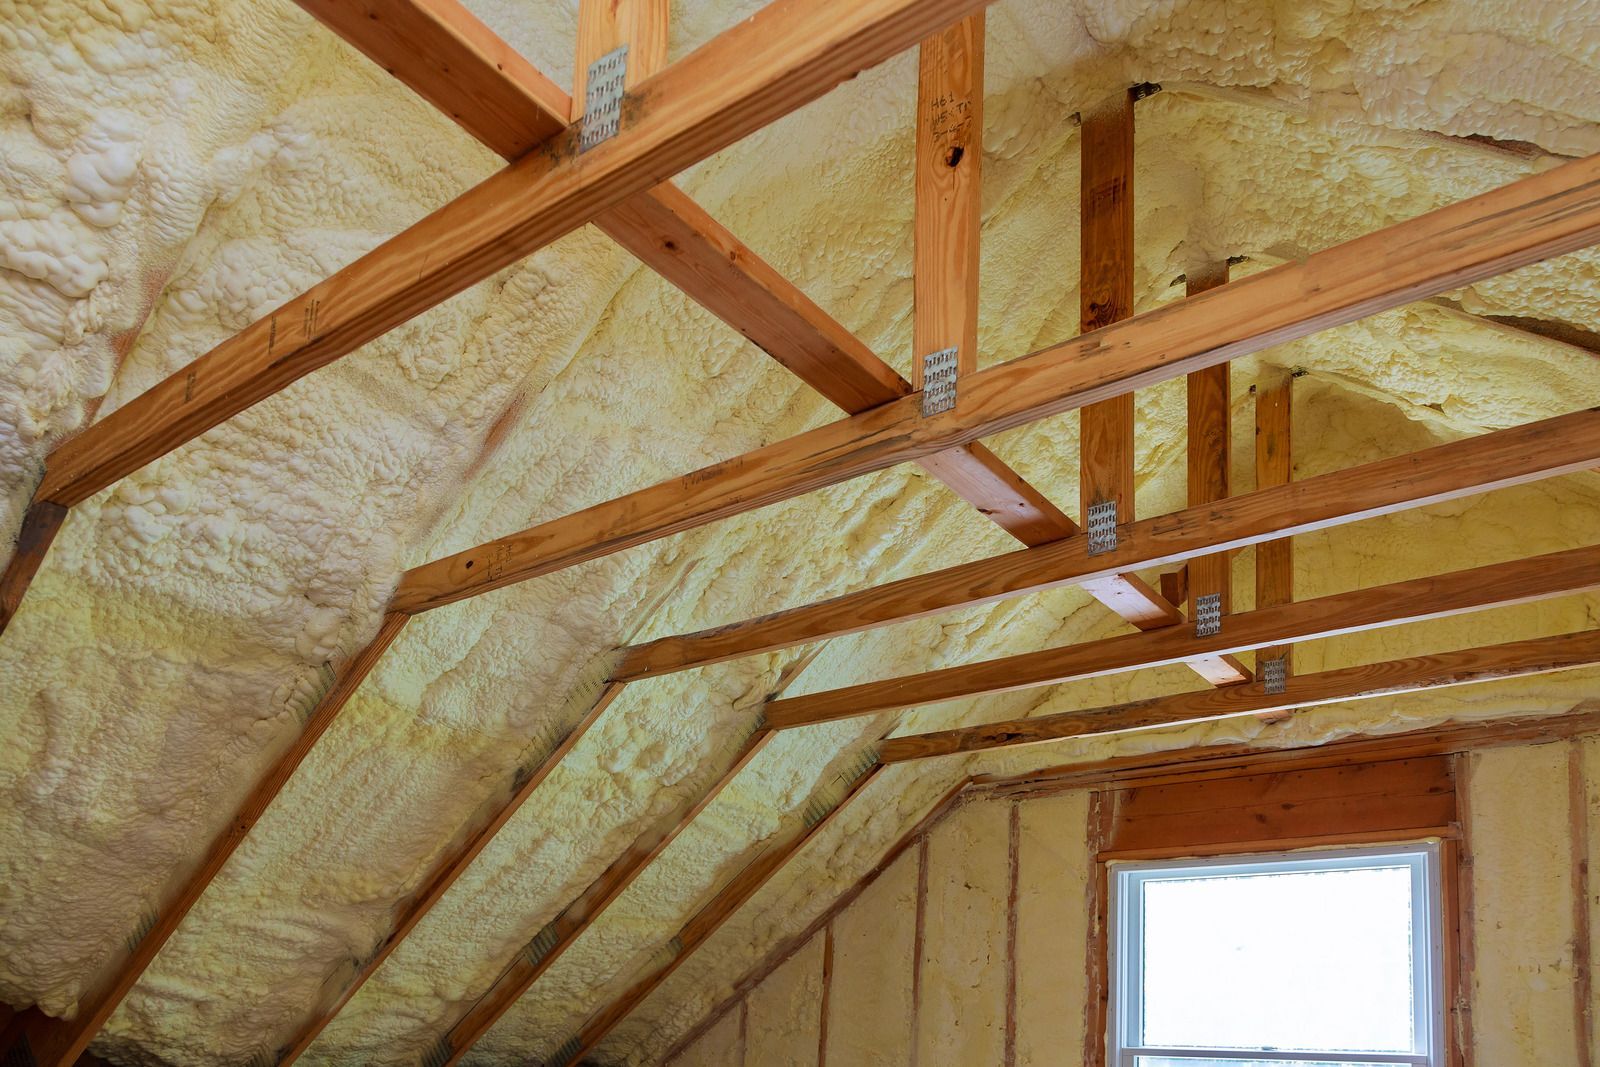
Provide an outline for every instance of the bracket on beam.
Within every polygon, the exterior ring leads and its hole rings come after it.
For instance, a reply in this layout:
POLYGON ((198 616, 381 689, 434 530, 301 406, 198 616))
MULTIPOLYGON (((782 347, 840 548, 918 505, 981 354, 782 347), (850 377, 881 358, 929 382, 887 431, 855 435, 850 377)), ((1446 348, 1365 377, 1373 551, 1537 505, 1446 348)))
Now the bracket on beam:
POLYGON ((628 47, 626 43, 594 60, 588 67, 585 94, 585 107, 582 133, 580 140, 580 152, 586 152, 616 135, 620 125, 621 103, 624 94, 628 47))
POLYGON ((1086 513, 1087 547, 1087 554, 1091 556, 1115 550, 1118 543, 1118 506, 1116 500, 1105 500, 1090 504, 1086 513))
POLYGON ((1222 594, 1214 592, 1198 596, 1195 601, 1195 636, 1200 637, 1210 637, 1220 633, 1222 622, 1222 594))
POLYGON ((951 409, 955 407, 958 372, 958 347, 948 347, 922 357, 923 368, 921 402, 921 413, 925 418, 951 409))
POLYGON ((1259 672, 1262 678, 1265 692, 1269 694, 1282 694, 1286 692, 1287 672, 1287 664, 1285 658, 1280 656, 1275 658, 1265 659, 1259 663, 1259 672))

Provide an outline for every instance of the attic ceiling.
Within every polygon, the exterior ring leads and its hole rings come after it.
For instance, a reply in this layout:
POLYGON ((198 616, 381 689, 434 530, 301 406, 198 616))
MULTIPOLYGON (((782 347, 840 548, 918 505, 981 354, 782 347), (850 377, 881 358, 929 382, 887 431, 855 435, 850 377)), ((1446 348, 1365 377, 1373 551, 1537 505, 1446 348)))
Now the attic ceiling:
MULTIPOLYGON (((837 409, 589 226, 261 403, 75 508, 0 648, 0 1000, 66 1014, 292 738, 337 664, 369 642, 402 570, 831 421, 837 409)), ((499 158, 288 2, 0 2, 0 487, 13 536, 52 443, 118 406, 499 168, 499 158)), ((1567 0, 1278 3, 1001 0, 988 11, 979 364, 998 363, 1078 332, 1078 129, 1073 115, 1135 82, 1164 86, 1137 105, 1136 304, 1141 311, 1182 296, 1185 271, 1232 256, 1242 277, 1600 149, 1600 4, 1567 0)), ((242 1064, 273 1055, 389 931, 393 907, 594 699, 616 646, 747 617, 1012 549, 1016 543, 916 466, 904 465, 417 617, 400 636, 100 1033, 94 1052, 125 1064, 242 1064)), ((739 758, 762 700, 1123 632, 1125 625, 1074 587, 629 685, 310 1048, 304 1063, 416 1064, 562 908, 653 828, 675 823, 739 758)), ((1590 249, 1233 362, 1235 486, 1252 487, 1250 388, 1265 367, 1295 368, 1296 479, 1592 406, 1600 396, 1600 256, 1590 249)), ((903 374, 911 373, 914 52, 902 54, 678 177, 679 186, 903 374)), ((473 1048, 465 1063, 540 1062, 628 986, 698 907, 766 847, 794 833, 882 734, 1093 706, 1195 687, 1184 667, 1168 667, 777 734, 473 1048)), ((1285 744, 1458 717, 1565 711, 1597 695, 1590 669, 1312 710, 1271 725, 1253 717, 889 767, 601 1043, 597 1063, 652 1064, 773 947, 801 930, 964 776, 1239 738, 1285 744)), ((1582 473, 1297 538, 1297 595, 1305 597, 1589 544, 1600 530, 1600 474, 1582 473)), ((1600 598, 1580 595, 1298 646, 1301 671, 1600 625, 1600 598)), ((1184 387, 1177 380, 1138 393, 1137 510, 1152 516, 1184 506, 1184 387)), ((565 0, 481 0, 467 6, 560 86, 571 85, 576 5, 565 0)), ((991 438, 990 447, 1071 514, 1078 496, 1077 416, 1069 414, 991 438)), ((759 8, 759 3, 696 0, 672 7, 672 60, 759 8)), ((1236 567, 1237 597, 1248 604, 1251 552, 1236 567)))

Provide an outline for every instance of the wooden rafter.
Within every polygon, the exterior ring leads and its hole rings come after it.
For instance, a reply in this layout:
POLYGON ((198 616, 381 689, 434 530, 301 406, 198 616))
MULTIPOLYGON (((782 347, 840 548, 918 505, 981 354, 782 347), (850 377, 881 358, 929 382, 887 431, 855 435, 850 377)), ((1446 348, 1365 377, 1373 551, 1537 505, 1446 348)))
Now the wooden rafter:
POLYGON ((1600 241, 1600 157, 1593 157, 1542 173, 1172 305, 1156 309, 965 378, 955 409, 923 417, 918 397, 909 397, 575 513, 414 568, 403 577, 392 607, 413 613, 448 604, 924 456, 1358 318, 1600 241))
POLYGON ((1120 531, 1117 549, 1102 555, 1088 556, 1084 538, 963 564, 773 614, 689 634, 669 636, 626 649, 614 673, 616 679, 636 680, 901 622, 1085 580, 1110 571, 1139 569, 1182 561, 1223 548, 1230 550, 1586 469, 1600 461, 1600 412, 1597 408, 1496 432, 1295 482, 1277 485, 1165 516, 1143 520, 1120 531))
POLYGON ((1193 628, 1174 628, 1037 651, 775 701, 767 706, 767 722, 775 729, 785 729, 881 711, 999 693, 1180 662, 1198 654, 1242 651, 1299 640, 1311 640, 1555 597, 1600 585, 1600 547, 1586 547, 1274 606, 1229 616, 1217 634, 1201 637, 1193 628))
POLYGON ((883 743, 879 758, 886 763, 959 753, 985 751, 1091 735, 1204 721, 1237 715, 1274 713, 1333 703, 1573 669, 1600 664, 1600 629, 1332 670, 1291 677, 1283 694, 1268 694, 1259 681, 1246 686, 1184 693, 1121 705, 894 738, 883 743))
POLYGON ((20 541, 44 548, 17 555, 0 584, 0 629, 7 623, 69 508, 297 380, 546 245, 604 212, 824 94, 838 84, 980 7, 987 0, 862 0, 844 7, 815 0, 775 0, 757 16, 738 24, 628 93, 627 119, 618 135, 580 154, 580 125, 569 126, 510 165, 52 450, 33 501, 57 506, 30 508, 20 541))

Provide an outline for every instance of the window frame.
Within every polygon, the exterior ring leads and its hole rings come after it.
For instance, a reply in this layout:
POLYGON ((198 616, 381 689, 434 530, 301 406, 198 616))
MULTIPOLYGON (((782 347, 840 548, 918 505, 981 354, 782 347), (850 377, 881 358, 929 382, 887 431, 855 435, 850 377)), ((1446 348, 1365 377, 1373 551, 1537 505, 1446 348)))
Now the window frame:
POLYGON ((1140 1055, 1196 1060, 1231 1059, 1249 1063, 1308 1062, 1323 1064, 1401 1064, 1413 1067, 1445 1067, 1451 1055, 1445 1020, 1446 997, 1445 948, 1448 920, 1442 841, 1431 839, 1353 847, 1332 847, 1208 855, 1181 859, 1107 860, 1104 865, 1109 882, 1107 919, 1108 989, 1106 1052, 1108 1067, 1134 1067, 1140 1055), (1136 948, 1142 938, 1143 909, 1132 905, 1142 884, 1174 872, 1218 876, 1256 872, 1285 873, 1394 865, 1398 860, 1412 867, 1414 962, 1416 973, 1413 988, 1414 1048, 1423 1052, 1381 1053, 1288 1052, 1221 1048, 1160 1048, 1135 1044, 1142 1015, 1142 997, 1137 968, 1124 965, 1138 956, 1136 948))

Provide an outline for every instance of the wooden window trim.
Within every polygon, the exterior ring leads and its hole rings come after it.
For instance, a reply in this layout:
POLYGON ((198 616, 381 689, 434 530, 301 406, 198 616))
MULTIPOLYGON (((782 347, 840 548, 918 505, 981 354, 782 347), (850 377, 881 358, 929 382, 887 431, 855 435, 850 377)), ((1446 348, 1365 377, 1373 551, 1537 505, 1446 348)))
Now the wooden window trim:
MULTIPOLYGON (((1158 784, 1108 784, 1093 790, 1087 842, 1095 861, 1089 900, 1092 918, 1087 964, 1089 981, 1084 1057, 1085 1067, 1106 1067, 1108 1056, 1111 862, 1118 860, 1209 858, 1267 852, 1438 841, 1442 955, 1439 978, 1443 984, 1445 1064, 1467 1067, 1465 1003, 1466 973, 1471 954, 1462 919, 1462 895, 1470 891, 1461 857, 1466 848, 1460 806, 1463 794, 1454 757, 1440 754, 1408 759, 1401 757, 1305 768, 1249 762, 1209 775, 1186 776, 1158 784), (1277 808, 1288 813, 1281 825, 1320 822, 1325 833, 1229 833, 1217 828, 1218 809, 1206 805, 1207 795, 1248 796, 1254 787, 1264 799, 1254 808, 1277 808), (1431 772, 1450 788, 1448 798, 1437 792, 1399 791, 1385 817, 1383 804, 1350 805, 1342 814, 1329 787, 1344 782, 1369 801, 1381 796, 1371 788, 1392 781, 1416 785, 1431 772), (1127 845, 1134 838, 1129 809, 1152 790, 1161 790, 1160 801, 1150 806, 1163 809, 1162 832, 1172 842, 1159 848, 1127 845), (1301 819, 1294 811, 1301 806, 1314 810, 1301 819), (1437 817, 1441 809, 1452 812, 1449 820, 1437 817), (1192 798, 1193 807, 1183 809, 1184 798, 1192 798)), ((1246 828, 1253 820, 1243 817, 1234 824, 1246 828)))

